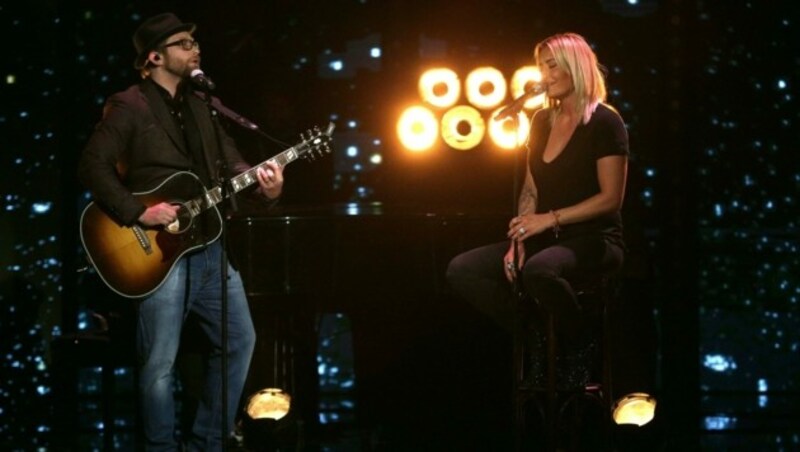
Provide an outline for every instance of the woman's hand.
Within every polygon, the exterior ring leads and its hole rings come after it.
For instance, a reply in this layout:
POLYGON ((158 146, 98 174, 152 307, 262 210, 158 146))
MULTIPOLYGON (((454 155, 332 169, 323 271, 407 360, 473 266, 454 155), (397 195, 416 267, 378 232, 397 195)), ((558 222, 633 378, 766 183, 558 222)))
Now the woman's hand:
POLYGON ((521 242, 532 236, 540 233, 553 226, 554 220, 553 215, 548 214, 526 214, 515 217, 510 221, 507 237, 521 242))
POLYGON ((518 268, 521 269, 525 261, 525 250, 521 241, 511 240, 511 244, 507 253, 504 255, 503 266, 506 277, 509 282, 513 282, 516 278, 518 268), (514 262, 514 246, 517 245, 517 251, 516 256, 518 260, 517 261, 516 266, 514 262))

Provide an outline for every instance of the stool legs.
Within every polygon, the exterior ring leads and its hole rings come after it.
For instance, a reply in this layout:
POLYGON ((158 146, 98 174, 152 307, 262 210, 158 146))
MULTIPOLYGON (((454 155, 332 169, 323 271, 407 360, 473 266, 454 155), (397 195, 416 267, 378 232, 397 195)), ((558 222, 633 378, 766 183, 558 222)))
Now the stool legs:
MULTIPOLYGON (((569 413, 579 416, 576 433, 582 428, 590 428, 589 433, 592 438, 591 450, 603 450, 608 444, 608 429, 610 425, 611 381, 611 352, 608 337, 610 325, 609 307, 610 297, 605 284, 601 284, 599 288, 589 293, 599 294, 600 309, 601 335, 597 338, 602 351, 601 357, 602 361, 600 380, 601 384, 559 392, 558 380, 559 374, 559 344, 557 338, 556 317, 548 312, 545 319, 546 337, 546 381, 544 387, 524 384, 527 379, 532 380, 526 373, 526 360, 528 353, 524 327, 518 327, 515 333, 513 353, 515 450, 539 450, 556 451, 559 443, 559 421, 568 421, 563 417, 569 413), (538 407, 541 420, 539 435, 532 444, 526 444, 532 427, 529 421, 532 406, 538 407), (598 420, 601 424, 592 423, 598 420), (598 424, 602 431, 597 430, 598 424)), ((586 437, 570 437, 571 447, 585 448, 586 437)), ((568 382, 572 380, 570 376, 560 375, 566 377, 568 382)), ((586 292, 579 292, 579 296, 586 295, 586 292)))
POLYGON ((546 447, 547 452, 556 450, 556 438, 557 388, 556 384, 557 376, 556 372, 557 348, 555 321, 555 316, 551 314, 547 314, 547 362, 546 419, 547 426, 546 431, 547 438, 546 447))

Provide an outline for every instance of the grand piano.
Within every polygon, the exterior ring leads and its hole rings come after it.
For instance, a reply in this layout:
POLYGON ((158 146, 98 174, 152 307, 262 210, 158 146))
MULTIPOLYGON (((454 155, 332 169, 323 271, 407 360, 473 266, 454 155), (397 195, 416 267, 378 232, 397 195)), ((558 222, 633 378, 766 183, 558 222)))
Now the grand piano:
POLYGON ((463 423, 474 422, 472 409, 496 409, 503 420, 509 412, 496 402, 509 394, 505 378, 510 375, 510 353, 504 353, 503 340, 487 321, 451 293, 445 280, 445 269, 454 255, 473 247, 504 239, 509 213, 499 212, 465 214, 457 212, 433 212, 375 204, 343 204, 326 206, 279 208, 262 215, 237 215, 227 223, 230 254, 243 277, 257 331, 257 344, 246 393, 274 384, 291 392, 307 418, 316 416, 328 394, 318 375, 323 316, 335 313, 346 317, 351 330, 355 383, 351 402, 355 408, 351 422, 358 430, 383 431, 395 429, 395 435, 411 434, 407 430, 428 422, 441 422, 441 416, 460 424, 454 429, 461 431, 463 423), (419 394, 429 394, 430 405, 420 413, 419 394), (478 389, 486 404, 468 399, 468 392, 478 389), (486 365, 500 370, 494 373, 476 370, 486 365))

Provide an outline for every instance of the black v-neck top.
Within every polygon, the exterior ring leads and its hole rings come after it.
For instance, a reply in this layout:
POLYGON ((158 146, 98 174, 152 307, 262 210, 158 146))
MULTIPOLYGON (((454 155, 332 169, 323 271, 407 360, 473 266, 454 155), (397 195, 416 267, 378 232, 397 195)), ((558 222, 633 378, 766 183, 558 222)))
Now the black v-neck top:
MULTIPOLYGON (((548 110, 538 111, 533 120, 529 150, 529 164, 538 195, 536 213, 543 213, 574 205, 600 192, 596 163, 598 159, 613 155, 629 155, 628 136, 623 120, 617 112, 603 104, 599 104, 587 124, 579 123, 573 134, 560 154, 550 162, 543 161, 543 154, 551 131, 548 110)), ((584 222, 562 226, 560 237, 566 238, 587 233, 598 233, 621 240, 622 236, 621 216, 619 212, 584 222)))

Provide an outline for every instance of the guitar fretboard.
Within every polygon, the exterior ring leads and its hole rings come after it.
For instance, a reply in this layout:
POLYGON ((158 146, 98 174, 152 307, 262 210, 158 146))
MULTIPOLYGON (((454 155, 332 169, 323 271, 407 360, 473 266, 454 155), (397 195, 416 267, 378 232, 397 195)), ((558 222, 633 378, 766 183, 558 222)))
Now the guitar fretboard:
MULTIPOLYGON (((276 162, 282 167, 294 161, 299 157, 295 147, 292 147, 273 157, 232 178, 230 184, 235 194, 257 182, 257 178, 256 173, 259 168, 266 168, 267 162, 276 162)), ((220 203, 225 199, 231 195, 227 192, 224 197, 221 186, 216 186, 207 191, 201 196, 187 203, 193 216, 220 203)))
MULTIPOLYGON (((323 148, 329 151, 327 147, 334 128, 334 123, 330 123, 326 131, 322 133, 316 133, 300 143, 287 149, 267 160, 232 178, 230 182, 231 190, 235 194, 257 182, 256 172, 260 168, 266 168, 267 163, 273 162, 283 167, 307 153, 323 148)), ((203 211, 211 208, 223 201, 230 196, 230 192, 223 194, 221 186, 215 186, 200 196, 190 201, 185 204, 193 218, 203 211)))
POLYGON ((270 162, 276 163, 283 167, 294 161, 299 157, 295 147, 291 147, 268 160, 263 162, 244 172, 236 176, 231 179, 231 186, 234 192, 237 193, 242 190, 257 182, 257 178, 256 173, 259 168, 266 168, 266 164, 270 162))

